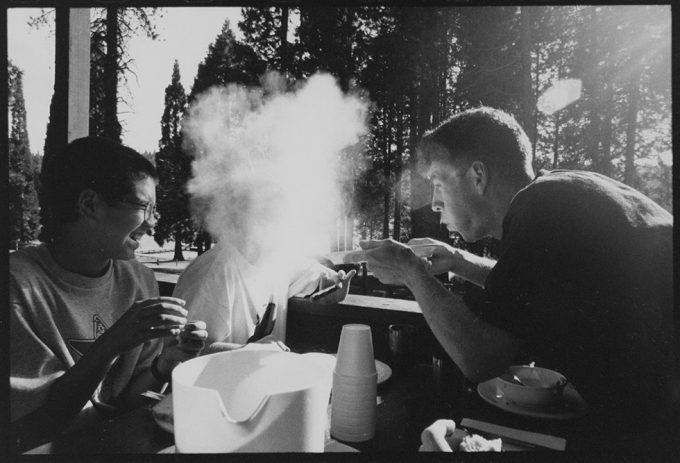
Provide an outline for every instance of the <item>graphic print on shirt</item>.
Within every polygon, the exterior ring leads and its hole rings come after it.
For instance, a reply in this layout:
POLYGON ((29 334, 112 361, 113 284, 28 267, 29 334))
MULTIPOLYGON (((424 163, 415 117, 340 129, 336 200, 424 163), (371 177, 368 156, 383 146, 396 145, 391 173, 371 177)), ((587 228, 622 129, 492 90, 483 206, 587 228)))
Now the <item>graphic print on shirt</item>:
POLYGON ((74 360, 83 356, 100 335, 106 331, 107 327, 98 314, 94 314, 92 321, 92 339, 68 339, 67 342, 68 346, 74 351, 77 356, 74 356, 74 360))

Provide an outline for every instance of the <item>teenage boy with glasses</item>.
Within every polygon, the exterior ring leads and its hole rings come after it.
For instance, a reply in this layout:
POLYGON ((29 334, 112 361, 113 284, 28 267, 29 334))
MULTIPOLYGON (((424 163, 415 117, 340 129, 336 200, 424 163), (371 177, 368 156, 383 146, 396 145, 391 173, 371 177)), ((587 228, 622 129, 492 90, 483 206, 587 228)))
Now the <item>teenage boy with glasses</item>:
POLYGON ((154 210, 157 176, 154 166, 136 151, 104 138, 86 137, 72 142, 45 165, 41 174, 41 244, 25 248, 10 255, 10 408, 13 451, 22 451, 55 437, 58 432, 77 423, 86 423, 85 418, 132 408, 142 403, 142 392, 161 388, 176 365, 199 354, 203 348, 207 334, 203 321, 188 322, 183 300, 160 296, 153 272, 134 259, 141 237, 152 230, 155 223, 154 210))

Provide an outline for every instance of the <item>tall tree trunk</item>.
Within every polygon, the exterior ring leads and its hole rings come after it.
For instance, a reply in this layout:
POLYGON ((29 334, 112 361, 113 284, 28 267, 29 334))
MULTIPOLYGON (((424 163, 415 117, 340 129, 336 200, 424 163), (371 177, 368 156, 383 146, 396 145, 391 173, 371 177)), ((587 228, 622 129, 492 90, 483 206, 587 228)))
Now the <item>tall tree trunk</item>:
POLYGON ((19 242, 24 243, 28 242, 25 231, 25 219, 24 208, 25 210, 24 203, 24 188, 23 186, 20 194, 19 209, 20 209, 19 220, 20 229, 19 232, 19 242))
POLYGON ((105 84, 104 109, 104 136, 120 142, 120 128, 117 118, 118 50, 118 9, 114 7, 107 7, 106 28, 106 40, 107 50, 104 69, 105 74, 104 79, 105 84))
POLYGON ((337 69, 341 90, 346 93, 349 89, 353 70, 353 55, 352 51, 353 41, 353 12, 348 8, 339 8, 338 12, 339 18, 339 29, 337 32, 341 38, 337 39, 341 46, 338 51, 344 55, 342 60, 338 64, 337 69))
POLYGON ((389 191, 386 191, 383 196, 384 205, 383 214, 383 223, 382 240, 390 237, 389 229, 390 207, 390 195, 389 191))
POLYGON ((586 129, 586 149, 585 156, 588 157, 596 164, 599 157, 599 153, 601 122, 599 111, 601 103, 601 87, 600 89, 597 55, 599 52, 599 45, 597 39, 597 34, 599 30, 599 22, 597 16, 596 6, 590 8, 590 14, 586 28, 587 39, 586 40, 587 47, 586 54, 585 83, 587 90, 590 94, 588 111, 589 117, 589 123, 586 129))
MULTIPOLYGON (((384 136, 384 146, 383 150, 384 160, 383 172, 386 182, 389 184, 391 169, 390 163, 391 159, 392 130, 391 123, 391 108, 388 107, 387 111, 383 112, 384 116, 385 131, 384 136)), ((389 188, 386 188, 384 196, 383 230, 383 239, 389 238, 390 197, 390 193, 389 188)))
POLYGON ((185 260, 183 255, 182 246, 181 236, 178 232, 174 234, 175 245, 174 246, 174 253, 173 260, 176 261, 183 261, 185 260))
POLYGON ((279 38, 280 42, 279 49, 279 54, 281 61, 281 67, 283 72, 289 71, 291 63, 290 63, 288 39, 289 7, 285 6, 281 8, 281 25, 279 31, 279 38))
MULTIPOLYGON (((559 141, 560 125, 561 121, 560 116, 560 112, 559 110, 554 113, 554 123, 553 146, 553 161, 552 168, 555 169, 559 167, 559 141)), ((560 61, 557 68, 557 81, 561 80, 562 72, 562 62, 560 61)))
POLYGON ((447 28, 442 14, 437 14, 435 26, 437 31, 437 35, 443 39, 439 41, 439 46, 437 52, 437 69, 438 83, 436 103, 437 103, 437 115, 435 123, 438 125, 440 121, 444 120, 447 116, 447 79, 449 71, 449 57, 448 48, 452 38, 452 33, 447 28))
POLYGON ((598 172, 608 176, 612 176, 612 156, 611 152, 612 140, 612 122, 614 109, 613 92, 614 94, 613 84, 611 79, 607 79, 604 85, 603 100, 604 113, 603 115, 601 139, 602 155, 600 159, 598 172))
POLYGON ((520 99, 521 125, 528 133, 531 139, 535 140, 535 134, 530 132, 529 128, 534 126, 533 122, 535 105, 532 87, 531 61, 532 39, 531 31, 533 18, 533 8, 524 6, 520 8, 521 25, 520 42, 521 69, 520 84, 520 99))
POLYGON ((211 245, 211 238, 209 233, 204 230, 198 231, 197 237, 195 241, 195 244, 197 248, 197 253, 199 256, 210 249, 211 245))
MULTIPOLYGON (((532 129, 533 133, 532 142, 532 166, 535 166, 536 155, 538 136, 538 113, 534 111, 533 125, 532 129)), ((540 66, 540 49, 538 46, 535 51, 536 55, 536 68, 534 76, 534 85, 537 93, 539 88, 540 66)))
POLYGON ((421 114, 423 110, 423 105, 420 93, 423 87, 419 83, 413 82, 411 88, 410 92, 409 137, 409 151, 410 155, 409 160, 410 176, 411 232, 411 236, 415 236, 414 233, 419 227, 419 218, 421 214, 417 213, 422 207, 430 203, 430 190, 428 181, 421 176, 418 171, 417 158, 415 154, 417 145, 422 132, 421 119, 421 114))
POLYGON ((401 188, 402 174, 402 160, 404 144, 403 141, 404 133, 403 126, 404 122, 401 110, 397 108, 396 145, 395 160, 394 164, 395 180, 394 222, 393 233, 393 239, 399 242, 401 233, 401 218, 402 196, 401 188))
POLYGON ((55 12, 55 63, 54 90, 49 110, 49 121, 47 125, 45 141, 43 151, 42 171, 47 173, 52 167, 52 160, 56 154, 62 151, 68 143, 68 118, 63 115, 64 108, 68 108, 69 74, 69 7, 56 7, 55 12))
POLYGON ((636 174, 634 161, 635 157, 635 150, 638 112, 640 92, 639 86, 641 75, 640 67, 636 66, 630 78, 628 89, 628 107, 626 115, 626 143, 624 155, 625 160, 624 183, 632 187, 636 187, 636 174))
POLYGON ((559 110, 554 115, 554 121, 553 150, 553 161, 552 168, 554 169, 558 168, 559 164, 559 135, 560 123, 559 110))

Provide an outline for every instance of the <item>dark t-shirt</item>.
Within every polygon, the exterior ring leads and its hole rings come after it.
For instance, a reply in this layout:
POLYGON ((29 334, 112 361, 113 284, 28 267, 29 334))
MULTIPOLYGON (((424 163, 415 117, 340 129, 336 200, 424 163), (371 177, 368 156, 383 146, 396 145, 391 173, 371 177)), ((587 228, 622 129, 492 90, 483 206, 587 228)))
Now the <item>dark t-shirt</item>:
POLYGON ((669 408, 667 383, 673 372, 675 358, 672 269, 672 215, 636 190, 599 174, 587 172, 558 170, 542 174, 514 197, 504 221, 500 255, 496 265, 488 277, 482 299, 471 293, 465 300, 486 321, 515 335, 538 365, 558 370, 567 376, 596 413, 609 421, 624 415, 636 420, 642 415, 667 413, 669 408))

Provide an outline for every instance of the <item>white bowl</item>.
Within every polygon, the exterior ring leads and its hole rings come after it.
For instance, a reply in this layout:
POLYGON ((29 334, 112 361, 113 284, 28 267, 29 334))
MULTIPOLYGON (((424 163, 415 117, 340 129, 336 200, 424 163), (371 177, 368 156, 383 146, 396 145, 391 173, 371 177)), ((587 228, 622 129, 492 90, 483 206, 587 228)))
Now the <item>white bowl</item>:
POLYGON ((520 405, 533 406, 543 406, 551 404, 561 399, 567 380, 565 376, 556 371, 545 368, 524 365, 520 366, 511 366, 506 373, 497 379, 496 395, 504 397, 508 400, 520 405), (516 377, 520 382, 513 378, 516 377))

